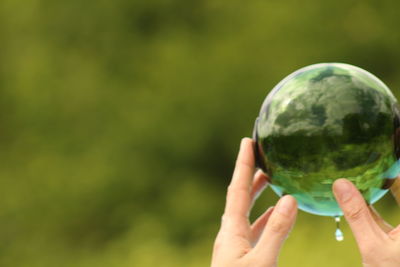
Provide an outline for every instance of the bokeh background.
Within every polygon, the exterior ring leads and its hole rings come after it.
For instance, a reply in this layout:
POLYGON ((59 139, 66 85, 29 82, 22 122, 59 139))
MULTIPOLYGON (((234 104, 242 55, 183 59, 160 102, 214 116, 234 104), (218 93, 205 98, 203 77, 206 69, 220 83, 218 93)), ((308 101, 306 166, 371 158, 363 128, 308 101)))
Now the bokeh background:
MULTIPOLYGON (((0 266, 97 266, 209 266, 214 237, 218 230, 227 188, 241 137, 251 135, 254 120, 265 97, 273 86, 291 72, 306 65, 322 62, 343 62, 357 65, 377 75, 400 97, 400 18, 398 14, 400 2, 387 0, 373 1, 338 0, 334 1, 260 0, 249 1, 223 0, 132 0, 98 1, 0 0, 0 266)), ((300 212, 296 226, 285 245, 280 258, 280 266, 360 266, 360 257, 348 226, 343 224, 345 240, 339 243, 334 240, 334 219, 310 215, 300 212)), ((391 224, 400 223, 400 211, 389 193, 376 207, 391 224)), ((278 199, 268 188, 256 204, 251 218, 256 217, 278 199)))

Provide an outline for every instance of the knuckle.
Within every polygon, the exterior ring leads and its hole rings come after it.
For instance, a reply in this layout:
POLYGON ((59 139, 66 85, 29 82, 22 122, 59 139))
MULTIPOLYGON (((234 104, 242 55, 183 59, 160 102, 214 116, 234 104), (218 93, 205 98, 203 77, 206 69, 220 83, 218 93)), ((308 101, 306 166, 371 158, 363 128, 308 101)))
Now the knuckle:
POLYGON ((221 228, 217 235, 214 241, 213 247, 213 251, 215 252, 220 250, 223 246, 224 234, 224 232, 221 228))
POLYGON ((226 213, 224 213, 221 218, 221 225, 220 230, 221 230, 219 234, 221 234, 221 231, 226 228, 231 224, 230 215, 226 213))
POLYGON ((214 243, 213 250, 215 252, 219 251, 222 245, 220 239, 221 238, 217 238, 214 243))
POLYGON ((346 216, 348 220, 355 221, 359 220, 363 217, 365 213, 365 209, 361 206, 351 205, 353 206, 350 206, 344 210, 347 216, 346 216))
POLYGON ((280 219, 276 219, 276 220, 271 221, 271 228, 270 228, 272 232, 279 234, 283 234, 287 232, 288 225, 287 224, 284 220, 280 219))
POLYGON ((227 220, 228 218, 226 217, 228 217, 225 212, 224 214, 222 214, 221 218, 221 222, 223 222, 227 220))
POLYGON ((227 216, 225 212, 221 217, 221 225, 223 225, 227 220, 227 216))
POLYGON ((227 195, 228 198, 230 198, 239 194, 247 194, 249 193, 249 189, 247 188, 240 187, 238 186, 234 186, 230 185, 228 188, 227 195))
POLYGON ((235 169, 244 168, 252 168, 252 161, 247 158, 238 158, 235 163, 235 169))
POLYGON ((374 250, 376 253, 376 247, 369 244, 369 243, 365 243, 363 244, 359 244, 359 248, 361 253, 362 256, 363 254, 363 257, 367 257, 367 259, 370 255, 374 255, 374 250))
POLYGON ((229 194, 232 190, 233 187, 231 183, 227 188, 227 193, 229 194))
POLYGON ((231 185, 229 185, 227 189, 227 199, 231 198, 235 193, 234 193, 236 189, 231 185))
POLYGON ((247 165, 245 164, 247 163, 245 159, 241 157, 238 157, 235 162, 235 166, 239 167, 243 165, 247 165))

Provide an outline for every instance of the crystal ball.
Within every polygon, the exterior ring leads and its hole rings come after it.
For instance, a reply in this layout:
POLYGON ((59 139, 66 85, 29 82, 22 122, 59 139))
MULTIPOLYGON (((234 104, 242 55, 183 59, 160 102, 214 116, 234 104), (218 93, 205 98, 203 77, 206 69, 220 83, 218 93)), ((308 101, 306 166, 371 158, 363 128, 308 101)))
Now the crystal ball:
POLYGON ((332 193, 332 184, 336 179, 346 178, 353 182, 368 203, 372 204, 382 197, 400 173, 400 116, 397 100, 385 84, 372 74, 360 68, 351 65, 339 63, 323 63, 305 67, 291 74, 276 85, 266 98, 262 106, 254 127, 255 153, 257 165, 271 178, 271 187, 279 196, 290 194, 296 198, 300 209, 313 214, 327 216, 341 216, 342 212, 332 193))

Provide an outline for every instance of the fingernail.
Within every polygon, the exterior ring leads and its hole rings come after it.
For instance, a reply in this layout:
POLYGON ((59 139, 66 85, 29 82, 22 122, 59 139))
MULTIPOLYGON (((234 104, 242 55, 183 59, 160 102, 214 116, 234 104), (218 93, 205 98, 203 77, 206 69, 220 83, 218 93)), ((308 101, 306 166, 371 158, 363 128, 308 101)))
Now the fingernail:
POLYGON ((278 212, 284 215, 289 215, 292 213, 294 206, 294 198, 290 196, 283 196, 278 202, 275 208, 278 212))
POLYGON ((241 139, 240 147, 239 149, 239 153, 246 153, 244 152, 247 148, 248 150, 248 144, 247 144, 250 140, 250 142, 253 140, 249 139, 251 138, 245 137, 241 139))
POLYGON ((344 179, 338 179, 334 184, 334 191, 335 195, 339 198, 339 200, 343 202, 348 200, 352 197, 353 193, 352 189, 352 185, 348 180, 344 179))
POLYGON ((245 138, 242 138, 240 144, 239 150, 239 154, 242 152, 245 146, 245 138))
POLYGON ((240 150, 243 150, 246 140, 246 138, 242 138, 241 141, 240 146, 240 150))

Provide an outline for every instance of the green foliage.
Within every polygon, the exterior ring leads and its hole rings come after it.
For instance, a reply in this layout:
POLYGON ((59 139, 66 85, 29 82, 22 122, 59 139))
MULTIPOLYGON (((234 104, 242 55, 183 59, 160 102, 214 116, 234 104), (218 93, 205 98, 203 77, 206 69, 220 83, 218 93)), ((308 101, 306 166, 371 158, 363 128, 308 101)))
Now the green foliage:
MULTIPOLYGON (((400 83, 397 67, 400 58, 397 4, 388 0, 376 2, 340 1, 221 1, 201 0, 93 1, 1 0, 0 5, 0 194, 0 266, 205 266, 209 264, 213 240, 218 229, 225 198, 225 189, 229 182, 240 138, 250 134, 261 103, 269 91, 279 80, 300 67, 318 62, 337 61, 357 65, 377 75, 397 94, 400 83)), ((281 257, 281 266, 356 266, 360 259, 349 230, 345 228, 345 241, 339 244, 333 239, 334 224, 332 220, 302 213, 281 257)), ((380 202, 382 213, 393 223, 400 221, 400 216, 389 197, 380 202)), ((268 189, 255 207, 254 217, 276 201, 274 194, 268 189)))

